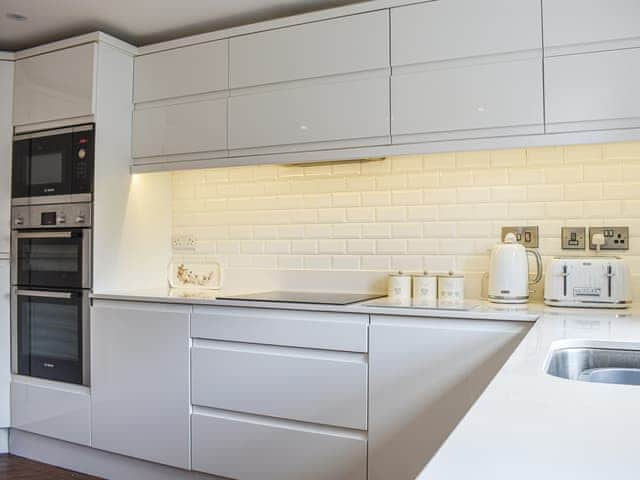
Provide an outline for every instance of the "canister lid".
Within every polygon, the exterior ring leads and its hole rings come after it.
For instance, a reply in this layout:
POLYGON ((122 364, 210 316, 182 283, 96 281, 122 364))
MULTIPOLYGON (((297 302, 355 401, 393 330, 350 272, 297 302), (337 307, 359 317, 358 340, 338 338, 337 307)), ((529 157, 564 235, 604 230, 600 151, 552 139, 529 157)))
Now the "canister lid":
POLYGON ((447 278, 464 278, 464 274, 457 274, 452 271, 449 271, 449 272, 445 274, 441 274, 440 277, 447 278))

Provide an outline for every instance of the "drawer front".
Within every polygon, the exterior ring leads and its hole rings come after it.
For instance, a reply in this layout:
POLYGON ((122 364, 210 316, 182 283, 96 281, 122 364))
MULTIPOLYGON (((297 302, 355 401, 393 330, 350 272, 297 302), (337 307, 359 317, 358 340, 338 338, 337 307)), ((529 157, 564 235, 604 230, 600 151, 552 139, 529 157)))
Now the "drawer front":
POLYGON ((514 61, 469 65, 408 73, 392 77, 393 116, 392 133, 396 144, 396 135, 426 134, 461 131, 454 138, 466 138, 465 130, 536 126, 542 134, 543 118, 542 67, 541 58, 537 57, 514 61))
POLYGON ((244 308, 238 307, 195 307, 191 319, 191 336, 195 338, 308 348, 354 352, 368 352, 368 315, 327 312, 244 308))
POLYGON ((540 4, 540 0, 484 0, 480 2, 476 0, 438 0, 406 6, 391 9, 392 65, 404 65, 429 62, 542 48, 542 30, 540 4))
POLYGON ((272 30, 238 37, 230 39, 230 88, 237 88, 348 73, 389 67, 389 24, 387 11, 379 11, 272 30))
POLYGON ((575 125, 579 122, 592 122, 591 126, 596 129, 640 126, 640 93, 637 87, 640 82, 640 48, 624 50, 563 56, 545 59, 545 83, 547 130, 551 132, 589 129, 589 124, 575 125))
POLYGON ((228 87, 228 40, 222 40, 136 57, 135 62, 134 89, 134 99, 135 103, 224 90, 228 87))
POLYGON ((366 439, 364 434, 345 432, 335 429, 318 428, 256 417, 221 413, 193 413, 192 418, 192 470, 240 480, 366 480, 366 439))
POLYGON ((146 157, 203 152, 213 152, 226 150, 227 98, 219 98, 211 100, 145 108, 135 110, 133 116, 133 157, 146 157))
POLYGON ((21 430, 70 442, 89 446, 91 439, 91 408, 89 391, 80 391, 82 387, 77 387, 77 391, 65 390, 51 386, 30 384, 14 380, 11 384, 11 427, 21 430))
POLYGON ((327 425, 366 430, 367 426, 367 387, 368 369, 366 355, 359 354, 260 346, 198 340, 192 349, 192 403, 196 405, 327 425))
MULTIPOLYGON (((348 80, 313 82, 291 87, 257 91, 229 97, 229 149, 250 149, 288 145, 301 145, 299 149, 305 149, 304 144, 384 137, 389 136, 389 80, 387 75, 348 80)), ((317 149, 321 147, 314 146, 307 149, 317 149)))
POLYGON ((593 49, 593 43, 633 39, 640 40, 640 3, 636 0, 543 0, 544 32, 544 39, 545 47, 556 47, 582 44, 585 50, 593 49))

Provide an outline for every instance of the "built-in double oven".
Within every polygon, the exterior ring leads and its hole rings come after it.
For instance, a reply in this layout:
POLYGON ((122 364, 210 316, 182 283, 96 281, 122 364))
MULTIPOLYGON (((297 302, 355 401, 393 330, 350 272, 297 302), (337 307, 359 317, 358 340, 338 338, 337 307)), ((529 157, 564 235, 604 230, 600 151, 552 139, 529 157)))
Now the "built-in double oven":
POLYGON ((76 133, 72 127, 64 132, 37 132, 27 139, 22 135, 14 138, 11 255, 11 269, 12 371, 17 374, 70 383, 89 385, 89 334, 90 294, 92 286, 92 246, 93 130, 82 126, 76 133), (77 167, 79 155, 84 163, 84 167, 77 167), (85 184, 85 177, 89 178, 89 184, 85 184))

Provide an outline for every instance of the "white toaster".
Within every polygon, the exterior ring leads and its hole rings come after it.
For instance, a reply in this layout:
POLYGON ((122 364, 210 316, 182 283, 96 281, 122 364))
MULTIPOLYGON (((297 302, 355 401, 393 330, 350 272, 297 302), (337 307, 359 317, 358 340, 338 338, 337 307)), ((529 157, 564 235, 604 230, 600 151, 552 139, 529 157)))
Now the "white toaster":
POLYGON ((628 266, 621 257, 559 257, 553 259, 547 271, 544 290, 544 301, 546 305, 565 307, 618 308, 624 308, 629 307, 632 301, 630 272, 628 266))

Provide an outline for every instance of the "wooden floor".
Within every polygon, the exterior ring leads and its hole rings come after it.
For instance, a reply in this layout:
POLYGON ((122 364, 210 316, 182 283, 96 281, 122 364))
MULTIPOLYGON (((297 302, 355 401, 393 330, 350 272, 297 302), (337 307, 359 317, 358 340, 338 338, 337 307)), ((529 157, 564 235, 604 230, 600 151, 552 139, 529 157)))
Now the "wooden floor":
POLYGON ((12 455, 0 455, 0 480, 101 480, 95 477, 73 472, 12 455))

